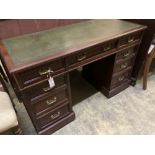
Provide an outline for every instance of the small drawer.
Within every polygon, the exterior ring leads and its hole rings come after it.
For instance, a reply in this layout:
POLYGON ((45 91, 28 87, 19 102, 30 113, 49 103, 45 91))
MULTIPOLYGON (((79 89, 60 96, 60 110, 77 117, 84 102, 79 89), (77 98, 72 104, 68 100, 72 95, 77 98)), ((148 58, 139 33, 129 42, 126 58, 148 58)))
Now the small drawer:
POLYGON ((127 60, 125 60, 119 63, 116 63, 114 69, 114 73, 119 72, 123 70, 124 70, 130 66, 131 68, 134 60, 133 56, 132 58, 131 58, 127 60))
POLYGON ((141 32, 137 32, 135 33, 134 33, 124 36, 119 39, 119 44, 118 45, 119 47, 126 46, 126 44, 128 44, 136 41, 140 41, 141 39, 142 33, 141 32))
POLYGON ((136 52, 135 47, 131 47, 133 48, 130 48, 123 50, 120 52, 116 54, 116 61, 118 61, 122 59, 122 60, 127 59, 131 57, 136 55, 135 52, 136 52))
POLYGON ((95 60, 93 58, 96 56, 98 56, 103 53, 105 52, 113 49, 116 48, 117 44, 116 46, 117 41, 115 39, 114 41, 106 42, 96 46, 89 48, 79 51, 74 54, 71 55, 67 57, 67 66, 71 67, 74 66, 72 67, 76 66, 86 63, 91 60, 95 60))
POLYGON ((53 78, 55 85, 52 89, 51 87, 50 89, 48 80, 46 81, 31 87, 23 91, 24 98, 27 102, 28 101, 32 102, 40 98, 41 97, 42 97, 49 94, 57 88, 66 84, 67 82, 67 75, 60 75, 62 76, 58 76, 53 78))
POLYGON ((131 69, 133 68, 130 67, 128 68, 124 71, 118 74, 113 76, 112 79, 111 84, 111 88, 113 88, 128 80, 131 74, 131 69))
POLYGON ((63 103, 64 103, 69 100, 68 95, 68 89, 65 87, 60 89, 56 91, 55 91, 52 93, 44 97, 42 97, 40 101, 37 100, 32 103, 32 108, 35 115, 39 115, 43 113, 48 110, 52 109, 63 103))
POLYGON ((60 59, 53 61, 47 64, 43 65, 27 70, 21 72, 16 74, 15 77, 17 80, 15 81, 18 81, 18 84, 21 89, 28 86, 38 82, 47 78, 47 74, 50 72, 51 75, 55 75, 60 73, 65 70, 65 63, 64 59, 60 59))
POLYGON ((103 46, 103 50, 104 52, 110 50, 117 48, 117 45, 118 41, 116 40, 112 40, 114 41, 109 41, 104 43, 103 46))
POLYGON ((75 52, 77 53, 71 55, 67 57, 67 66, 71 66, 78 65, 81 63, 85 62, 86 61, 90 58, 96 55, 97 54, 101 53, 102 52, 102 48, 100 47, 96 48, 92 48, 88 49, 90 48, 83 50, 82 50, 78 52, 75 52))
POLYGON ((69 104, 66 104, 62 105, 56 109, 55 109, 44 115, 37 118, 37 123, 40 128, 41 129, 42 129, 54 123, 60 119, 64 116, 68 114, 69 114, 69 104))

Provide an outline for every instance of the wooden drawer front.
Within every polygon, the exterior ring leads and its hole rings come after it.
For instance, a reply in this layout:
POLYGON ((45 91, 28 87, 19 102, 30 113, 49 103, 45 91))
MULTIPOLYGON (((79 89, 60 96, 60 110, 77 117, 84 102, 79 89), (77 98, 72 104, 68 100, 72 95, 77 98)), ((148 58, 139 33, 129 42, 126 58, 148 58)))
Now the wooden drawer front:
POLYGON ((36 68, 24 71, 22 73, 18 73, 16 76, 19 86, 21 89, 25 87, 40 81, 45 79, 47 78, 47 74, 49 73, 47 73, 49 70, 51 75, 55 75, 65 70, 65 66, 64 59, 58 59, 60 60, 56 60, 52 62, 51 62, 48 64, 37 67, 36 68))
POLYGON ((71 66, 70 67, 72 66, 79 65, 83 63, 84 65, 85 61, 87 63, 91 58, 94 59, 92 58, 107 51, 116 48, 117 44, 116 46, 117 41, 115 40, 113 41, 107 42, 105 43, 94 47, 88 48, 84 50, 77 52, 76 53, 71 55, 67 57, 67 66, 71 66))
POLYGON ((119 39, 119 47, 126 46, 126 44, 132 43, 132 42, 136 41, 140 41, 141 39, 142 33, 141 32, 138 32, 124 36, 119 39))
POLYGON ((117 45, 118 41, 116 40, 112 40, 114 41, 109 41, 104 43, 102 48, 102 52, 103 50, 104 52, 110 50, 117 48, 117 45))
POLYGON ((38 125, 41 129, 46 127, 52 124, 63 117, 64 116, 68 114, 69 114, 69 105, 67 104, 63 104, 65 105, 62 105, 56 109, 55 109, 48 113, 40 117, 38 117, 37 122, 38 125))
POLYGON ((49 82, 47 81, 43 82, 32 87, 31 87, 23 92, 24 94, 25 100, 32 102, 40 98, 41 97, 45 96, 43 95, 47 95, 49 94, 53 91, 57 89, 59 87, 67 83, 67 76, 63 75, 61 76, 60 76, 53 78, 55 83, 55 86, 52 88, 49 87, 49 82))
POLYGON ((122 51, 116 54, 116 61, 120 61, 122 58, 122 60, 127 59, 131 57, 136 55, 135 52, 136 52, 135 47, 131 47, 133 48, 129 48, 122 51))
POLYGON ((60 90, 56 91, 53 93, 52 93, 45 97, 41 98, 41 100, 36 102, 37 103, 31 103, 33 104, 32 107, 35 114, 35 115, 39 115, 52 108, 54 108, 59 105, 69 100, 68 95, 68 89, 65 87, 60 90))
POLYGON ((114 73, 119 72, 126 69, 126 68, 131 67, 132 67, 132 66, 134 59, 133 57, 127 60, 125 60, 119 63, 116 63, 114 69, 114 73))
POLYGON ((123 72, 117 75, 113 76, 111 83, 111 88, 113 88, 128 80, 130 76, 131 72, 131 68, 130 67, 128 68, 123 72))

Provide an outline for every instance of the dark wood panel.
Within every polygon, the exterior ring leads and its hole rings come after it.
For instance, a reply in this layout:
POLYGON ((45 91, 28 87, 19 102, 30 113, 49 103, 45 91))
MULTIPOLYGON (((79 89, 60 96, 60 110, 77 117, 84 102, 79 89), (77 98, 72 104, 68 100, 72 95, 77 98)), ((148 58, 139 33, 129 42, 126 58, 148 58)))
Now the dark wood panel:
POLYGON ((5 20, 7 21, 0 22, 0 39, 11 37, 20 35, 21 34, 19 29, 18 26, 19 28, 18 23, 16 20, 5 20))
POLYGON ((57 27, 66 25, 80 22, 86 20, 84 19, 15 19, 11 20, 1 20, 0 23, 0 39, 5 39, 10 37, 14 37, 19 35, 28 34, 35 32, 36 32, 44 30, 51 29, 57 27))
POLYGON ((49 19, 43 20, 44 19, 39 19, 38 21, 37 19, 38 28, 39 26, 39 31, 45 30, 48 29, 54 28, 59 26, 59 19, 52 19, 54 20, 49 19))
POLYGON ((18 27, 20 31, 20 35, 25 34, 33 33, 34 32, 39 31, 39 27, 37 23, 37 20, 31 19, 25 19, 21 20, 16 20, 18 23, 18 27))
POLYGON ((60 19, 59 22, 59 24, 57 25, 62 26, 75 23, 81 22, 87 20, 85 19, 60 19))

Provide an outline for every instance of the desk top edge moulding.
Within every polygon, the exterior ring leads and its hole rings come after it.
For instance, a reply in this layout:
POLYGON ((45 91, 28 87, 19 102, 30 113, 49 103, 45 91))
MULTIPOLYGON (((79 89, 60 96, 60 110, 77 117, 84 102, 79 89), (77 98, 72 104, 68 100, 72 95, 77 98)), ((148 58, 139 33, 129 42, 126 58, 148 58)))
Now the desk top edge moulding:
POLYGON ((90 20, 74 24, 59 27, 30 34, 23 35, 15 37, 2 40, 0 44, 1 49, 0 52, 5 54, 4 60, 6 64, 10 71, 13 70, 24 69, 22 68, 34 65, 36 63, 42 62, 42 60, 46 60, 60 57, 85 48, 101 43, 105 42, 111 39, 116 37, 120 37, 129 33, 134 32, 145 29, 146 27, 141 25, 120 20, 112 20, 105 19, 101 20, 90 20), (8 60, 10 61, 8 64, 8 60))

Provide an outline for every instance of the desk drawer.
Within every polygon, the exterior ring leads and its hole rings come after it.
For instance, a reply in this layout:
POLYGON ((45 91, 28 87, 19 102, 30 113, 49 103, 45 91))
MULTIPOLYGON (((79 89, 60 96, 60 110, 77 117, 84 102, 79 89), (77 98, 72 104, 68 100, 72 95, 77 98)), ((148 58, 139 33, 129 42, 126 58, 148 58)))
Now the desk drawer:
POLYGON ((65 70, 65 64, 64 59, 59 59, 54 61, 53 61, 44 65, 39 66, 28 70, 22 71, 21 73, 17 73, 15 76, 17 80, 15 81, 18 81, 18 84, 21 89, 27 86, 31 85, 47 78, 47 71, 49 70, 51 71, 51 75, 55 75, 59 73, 60 73, 65 70))
POLYGON ((76 53, 71 55, 67 57, 67 66, 71 67, 74 66, 78 66, 87 62, 92 58, 92 59, 96 56, 101 54, 109 50, 111 50, 115 48, 116 48, 117 44, 117 40, 112 40, 114 41, 106 42, 104 43, 94 47, 88 48, 84 50, 77 52, 76 53))
POLYGON ((26 101, 28 101, 32 102, 44 96, 49 94, 55 90, 57 88, 63 85, 67 84, 67 76, 65 75, 60 75, 62 76, 58 76, 53 78, 54 80, 55 86, 52 88, 49 87, 49 82, 47 81, 41 83, 31 87, 30 88, 25 90, 26 91, 23 91, 24 96, 26 101))
POLYGON ((116 61, 121 61, 125 59, 127 59, 131 57, 136 55, 136 48, 135 47, 131 47, 131 48, 126 49, 116 54, 116 61))
POLYGON ((114 74, 113 78, 112 76, 111 87, 112 88, 113 88, 128 80, 129 79, 131 74, 131 69, 133 68, 129 67, 127 69, 117 74, 114 74))
POLYGON ((54 123, 58 120, 62 118, 64 116, 68 114, 69 114, 69 104, 67 103, 63 105, 62 105, 46 114, 42 116, 37 118, 37 123, 40 128, 41 129, 46 127, 54 123))
POLYGON ((129 58, 131 59, 125 59, 125 60, 118 63, 116 62, 114 69, 114 73, 120 72, 120 71, 124 70, 129 67, 132 67, 134 61, 134 57, 129 58))
POLYGON ((34 112, 35 115, 39 115, 45 112, 46 111, 54 108, 61 104, 67 102, 65 101, 69 101, 69 97, 68 90, 66 87, 62 87, 64 88, 58 89, 58 90, 53 92, 46 96, 41 98, 40 101, 37 100, 32 103, 32 108, 34 112))
POLYGON ((119 39, 119 45, 118 46, 120 47, 125 46, 130 43, 137 41, 140 41, 142 36, 142 32, 136 32, 122 37, 119 39))

